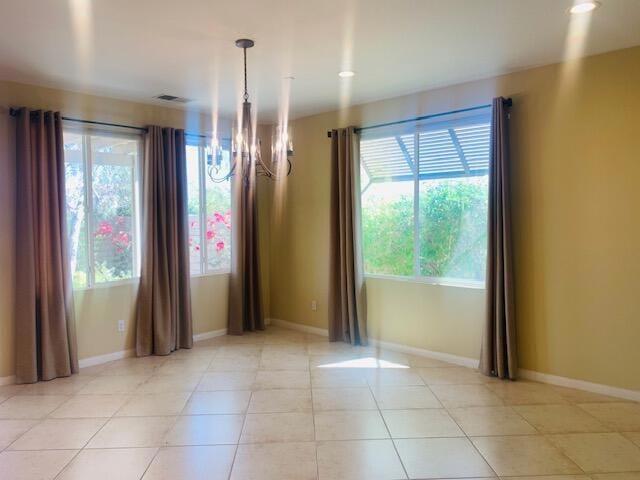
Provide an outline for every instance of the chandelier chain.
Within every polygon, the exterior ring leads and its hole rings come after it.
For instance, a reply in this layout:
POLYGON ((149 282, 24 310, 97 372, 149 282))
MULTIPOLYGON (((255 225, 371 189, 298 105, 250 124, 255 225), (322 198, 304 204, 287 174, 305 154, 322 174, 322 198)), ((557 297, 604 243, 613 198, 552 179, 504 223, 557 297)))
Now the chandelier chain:
POLYGON ((249 95, 248 96, 247 79, 247 51, 246 46, 244 49, 243 47, 244 59, 244 93, 243 97, 245 102, 248 101, 249 95))

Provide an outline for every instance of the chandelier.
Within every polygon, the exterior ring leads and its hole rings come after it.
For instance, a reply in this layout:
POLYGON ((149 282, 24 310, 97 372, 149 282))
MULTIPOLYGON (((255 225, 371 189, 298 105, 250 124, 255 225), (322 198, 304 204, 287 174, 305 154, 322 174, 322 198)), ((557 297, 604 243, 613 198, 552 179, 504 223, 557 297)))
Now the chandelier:
POLYGON ((277 126, 273 133, 271 141, 271 162, 269 167, 263 160, 261 153, 261 141, 254 136, 247 83, 247 49, 253 47, 255 43, 250 39, 237 39, 235 45, 243 49, 244 63, 244 89, 241 118, 238 125, 233 129, 228 171, 223 173, 224 150, 216 137, 205 149, 208 168, 208 174, 212 181, 218 183, 228 180, 236 173, 238 162, 241 162, 243 177, 252 174, 263 176, 276 180, 286 177, 291 173, 292 166, 293 146, 286 126, 277 126))

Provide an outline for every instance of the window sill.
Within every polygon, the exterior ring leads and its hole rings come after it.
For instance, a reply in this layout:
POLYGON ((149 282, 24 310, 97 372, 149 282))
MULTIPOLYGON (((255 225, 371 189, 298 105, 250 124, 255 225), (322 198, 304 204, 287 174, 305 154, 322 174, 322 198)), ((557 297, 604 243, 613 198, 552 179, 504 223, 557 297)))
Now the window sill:
POLYGON ((132 277, 132 278, 114 281, 108 282, 104 282, 91 286, 87 287, 73 288, 73 292, 80 291, 88 291, 98 289, 102 289, 121 286, 130 285, 138 285, 140 281, 140 277, 132 277))
POLYGON ((192 274, 189 276, 192 278, 197 278, 215 276, 222 275, 226 275, 230 274, 230 269, 223 269, 221 270, 217 270, 209 271, 204 273, 192 274))
POLYGON ((485 290, 485 282, 479 281, 445 278, 409 276, 405 276, 381 274, 365 274, 365 278, 388 280, 403 282, 416 283, 441 286, 485 290))

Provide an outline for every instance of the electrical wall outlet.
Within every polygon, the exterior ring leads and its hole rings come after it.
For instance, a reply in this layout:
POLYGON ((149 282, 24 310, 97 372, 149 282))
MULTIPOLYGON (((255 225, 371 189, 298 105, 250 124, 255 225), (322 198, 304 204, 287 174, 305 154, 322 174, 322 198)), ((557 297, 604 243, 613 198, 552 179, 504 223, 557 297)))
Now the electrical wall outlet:
POLYGON ((125 320, 118 320, 117 325, 118 332, 124 332, 125 330, 125 320))
POLYGON ((311 303, 311 310, 313 311, 317 311, 317 302, 316 300, 312 300, 311 303))

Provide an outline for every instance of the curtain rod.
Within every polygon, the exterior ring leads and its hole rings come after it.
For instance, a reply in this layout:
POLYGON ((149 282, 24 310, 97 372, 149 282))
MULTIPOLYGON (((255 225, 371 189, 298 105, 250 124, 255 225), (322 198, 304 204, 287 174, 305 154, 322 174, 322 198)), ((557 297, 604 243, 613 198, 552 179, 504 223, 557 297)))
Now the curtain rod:
MULTIPOLYGON (((442 116, 472 111, 491 107, 491 104, 485 104, 466 108, 427 115, 396 121, 378 124, 357 128, 355 130, 356 134, 366 130, 384 127, 401 124, 420 121, 435 118, 442 116)), ((503 102, 506 107, 511 107, 513 103, 511 98, 506 98, 503 102)), ((331 131, 327 131, 327 137, 331 139, 331 131)))
MULTIPOLYGON (((80 119, 69 117, 62 116, 61 118, 63 121, 67 121, 80 123, 93 125, 97 125, 137 130, 141 132, 146 132, 149 130, 145 127, 141 127, 123 124, 89 120, 80 119)), ((188 136, 202 138, 209 138, 208 136, 196 133, 185 132, 185 136, 188 136)), ((9 110, 9 115, 13 117, 17 116, 19 110, 11 107, 9 110)))

